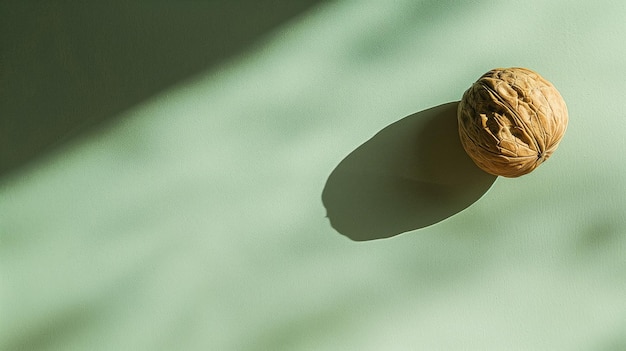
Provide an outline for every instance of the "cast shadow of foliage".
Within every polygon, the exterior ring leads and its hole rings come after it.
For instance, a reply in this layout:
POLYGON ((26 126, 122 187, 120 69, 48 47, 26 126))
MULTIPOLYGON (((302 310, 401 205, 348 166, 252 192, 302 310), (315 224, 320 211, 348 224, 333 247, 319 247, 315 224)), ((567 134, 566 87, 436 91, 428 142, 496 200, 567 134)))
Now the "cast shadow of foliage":
POLYGON ((371 240, 391 237, 406 232, 426 227, 439 222, 465 209, 485 194, 497 178, 479 169, 464 151, 459 139, 456 113, 459 101, 440 105, 411 115, 389 125, 344 158, 329 176, 322 194, 322 200, 332 227, 337 231, 355 241, 371 240))

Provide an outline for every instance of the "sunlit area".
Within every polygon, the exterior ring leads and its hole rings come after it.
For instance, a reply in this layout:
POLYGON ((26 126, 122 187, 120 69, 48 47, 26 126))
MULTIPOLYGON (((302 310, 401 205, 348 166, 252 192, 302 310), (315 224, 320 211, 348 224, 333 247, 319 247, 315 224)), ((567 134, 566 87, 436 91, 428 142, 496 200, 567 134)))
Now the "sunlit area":
MULTIPOLYGON (((28 100, 26 85, 1 84, 5 129, 24 119, 45 120, 49 114, 66 115, 64 131, 44 144, 41 140, 52 125, 0 131, 2 149, 21 147, 22 153, 7 151, 0 179, 0 350, 601 350, 626 350, 626 122, 625 81, 618 73, 626 71, 626 3, 622 1, 347 1, 311 1, 263 25, 263 33, 245 35, 233 29, 248 18, 266 18, 257 6, 227 6, 233 22, 201 27, 201 12, 189 10, 192 2, 171 5, 179 19, 189 16, 207 36, 189 33, 195 47, 188 54, 205 54, 169 75, 161 74, 182 59, 173 53, 167 65, 153 65, 155 82, 132 83, 136 79, 149 79, 147 72, 133 77, 71 87, 77 99, 62 95, 63 106, 28 100), (541 73, 559 89, 569 110, 569 125, 557 151, 536 170, 517 179, 482 174, 461 151, 455 119, 457 103, 466 89, 484 73, 496 67, 527 67, 541 73), (331 212, 340 201, 344 217, 336 219, 331 212), (353 197, 341 203, 349 186, 353 197)), ((101 59, 82 64, 69 59, 83 55, 62 58, 64 70, 80 77, 107 66, 101 59)), ((105 16, 139 22, 131 28, 142 28, 139 6, 105 16)), ((42 77, 42 84, 60 89, 73 78, 59 74, 42 77)), ((97 37, 112 47, 134 48, 119 29, 119 37, 97 37)), ((24 54, 0 54, 0 77, 20 81, 3 59, 24 54)), ((222 7, 213 4, 211 21, 218 21, 222 7)), ((27 84, 39 84, 35 69, 27 84)), ((183 40, 171 34, 167 46, 183 40)), ((27 63, 38 68, 45 56, 27 63)), ((185 22, 170 25, 185 33, 185 22)), ((5 43, 22 42, 16 36, 5 43)))

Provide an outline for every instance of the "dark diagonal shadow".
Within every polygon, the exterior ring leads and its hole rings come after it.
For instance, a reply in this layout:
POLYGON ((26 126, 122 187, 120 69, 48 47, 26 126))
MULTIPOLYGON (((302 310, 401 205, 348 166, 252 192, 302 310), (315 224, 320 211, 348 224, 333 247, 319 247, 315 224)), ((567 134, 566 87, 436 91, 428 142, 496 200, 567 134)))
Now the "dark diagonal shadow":
POLYGON ((422 111, 404 118, 386 127, 343 159, 330 175, 322 194, 322 200, 332 227, 340 233, 356 241, 363 241, 390 237, 437 223, 465 209, 481 197, 493 184, 496 177, 480 170, 465 153, 459 140, 456 114, 458 102, 452 102, 422 111))
POLYGON ((22 0, 18 1, 0 1, 0 178, 73 139, 110 124, 123 112, 178 83, 208 70, 250 50, 270 36, 275 29, 315 8, 322 0, 281 1, 277 0, 147 1, 103 1, 22 0))

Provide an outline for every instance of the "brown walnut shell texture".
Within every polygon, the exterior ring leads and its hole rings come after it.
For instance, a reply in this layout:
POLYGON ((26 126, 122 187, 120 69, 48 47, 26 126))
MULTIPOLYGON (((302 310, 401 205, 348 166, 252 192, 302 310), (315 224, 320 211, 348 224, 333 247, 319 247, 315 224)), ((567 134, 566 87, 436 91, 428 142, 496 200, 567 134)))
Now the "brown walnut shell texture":
POLYGON ((547 159, 555 151, 565 132, 568 121, 568 113, 566 105, 561 95, 551 83, 529 68, 496 68, 482 75, 464 94, 458 108, 458 120, 461 143, 468 154, 479 167, 490 174, 507 177, 517 177, 531 172, 547 159))

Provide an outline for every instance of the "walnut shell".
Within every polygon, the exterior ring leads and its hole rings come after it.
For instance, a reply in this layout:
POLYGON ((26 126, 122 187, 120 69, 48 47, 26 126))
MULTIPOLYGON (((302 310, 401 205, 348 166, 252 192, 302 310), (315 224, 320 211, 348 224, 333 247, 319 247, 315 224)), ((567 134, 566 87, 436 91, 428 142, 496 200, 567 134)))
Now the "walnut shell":
POLYGON ((568 121, 568 114, 566 104, 557 89, 548 81, 535 72, 525 68, 498 68, 485 73, 464 93, 458 108, 458 123, 461 142, 466 152, 479 167, 490 174, 508 177, 517 177, 531 172, 548 158, 556 149, 565 132, 568 121))

